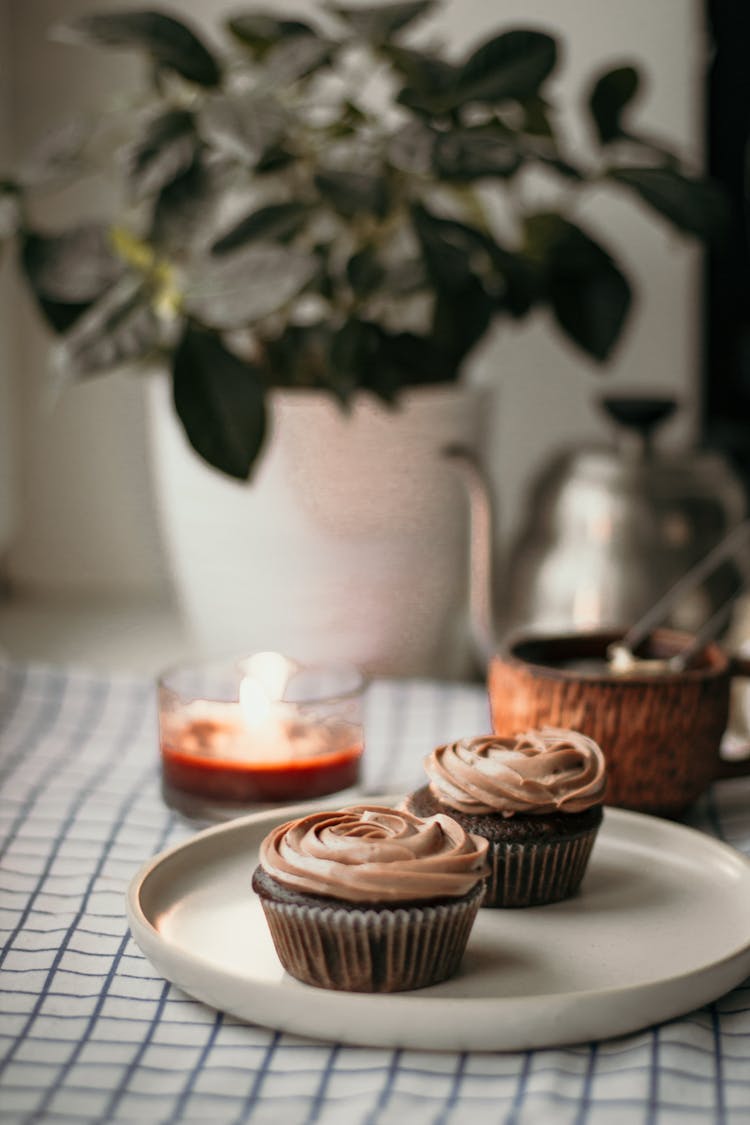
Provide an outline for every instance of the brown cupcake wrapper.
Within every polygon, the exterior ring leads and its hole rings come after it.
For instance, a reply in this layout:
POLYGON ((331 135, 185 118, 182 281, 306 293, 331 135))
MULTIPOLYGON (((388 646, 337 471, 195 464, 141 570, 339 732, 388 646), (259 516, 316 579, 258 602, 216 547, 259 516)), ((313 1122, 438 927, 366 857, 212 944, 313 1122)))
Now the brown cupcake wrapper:
POLYGON ((572 837, 541 843, 490 842, 488 857, 491 869, 487 882, 486 895, 482 905, 486 907, 523 907, 553 903, 570 897, 578 890, 586 870, 598 830, 598 824, 591 831, 572 837))
POLYGON ((378 993, 417 989, 440 982, 456 973, 466 947, 471 929, 485 891, 481 883, 471 895, 447 904, 367 910, 351 910, 276 902, 264 897, 262 904, 277 954, 286 971, 304 983, 335 990, 378 993))

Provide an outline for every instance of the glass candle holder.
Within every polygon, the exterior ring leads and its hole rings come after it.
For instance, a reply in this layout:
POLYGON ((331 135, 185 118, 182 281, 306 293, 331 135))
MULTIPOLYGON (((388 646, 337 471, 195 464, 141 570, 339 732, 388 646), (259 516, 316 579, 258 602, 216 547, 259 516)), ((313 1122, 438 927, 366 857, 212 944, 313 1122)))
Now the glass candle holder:
POLYGON ((366 680, 359 670, 349 665, 303 666, 280 654, 267 652, 234 660, 179 667, 165 672, 158 679, 158 704, 163 796, 167 804, 194 820, 222 820, 265 805, 304 801, 357 786, 364 744, 363 703, 366 680))

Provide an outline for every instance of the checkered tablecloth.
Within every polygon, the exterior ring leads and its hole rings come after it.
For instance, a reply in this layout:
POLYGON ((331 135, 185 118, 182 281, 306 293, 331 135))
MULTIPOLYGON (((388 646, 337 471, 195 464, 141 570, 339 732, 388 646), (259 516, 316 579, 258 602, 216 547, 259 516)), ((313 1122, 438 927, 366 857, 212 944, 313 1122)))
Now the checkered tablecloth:
MULTIPOLYGON (((0 899, 3 932, 1 1013, 0 1120, 10 1122, 165 1122, 375 1125, 406 1121, 411 1125, 476 1125, 483 1122, 588 1125, 703 1122, 733 1125, 750 1122, 750 981, 715 1003, 669 1023, 607 1042, 515 1053, 449 1053, 359 1048, 314 1042, 235 1021, 192 1000, 164 981, 141 955, 128 933, 123 904, 127 885, 144 860, 194 831, 164 808, 160 795, 153 684, 137 678, 107 678, 78 670, 33 665, 2 670, 2 853, 0 899)), ((438 741, 487 728, 487 709, 482 687, 413 681, 373 683, 367 701, 366 785, 384 791, 407 790, 419 780, 423 753, 438 741)), ((718 784, 694 810, 693 823, 750 854, 750 780, 718 784)))

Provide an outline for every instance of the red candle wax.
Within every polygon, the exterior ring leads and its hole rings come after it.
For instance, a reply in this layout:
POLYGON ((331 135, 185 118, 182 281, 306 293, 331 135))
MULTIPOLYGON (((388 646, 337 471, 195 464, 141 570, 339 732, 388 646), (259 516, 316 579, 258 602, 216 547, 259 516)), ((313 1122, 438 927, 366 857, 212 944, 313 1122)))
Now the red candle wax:
POLYGON ((357 784, 363 747, 358 741, 343 745, 340 738, 332 740, 331 748, 300 756, 271 760, 259 758, 223 757, 212 749, 212 742, 220 743, 227 735, 227 725, 204 719, 188 723, 169 738, 164 738, 161 745, 163 779, 168 786, 208 799, 241 803, 304 800, 336 792, 357 784), (196 743, 202 748, 198 753, 195 748, 196 743))

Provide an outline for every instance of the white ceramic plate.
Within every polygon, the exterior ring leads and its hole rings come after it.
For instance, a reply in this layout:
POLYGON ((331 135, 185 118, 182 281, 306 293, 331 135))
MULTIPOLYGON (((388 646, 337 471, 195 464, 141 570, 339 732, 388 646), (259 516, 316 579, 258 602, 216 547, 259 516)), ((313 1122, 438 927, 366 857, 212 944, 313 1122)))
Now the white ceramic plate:
MULTIPOLYGON (((207 830, 153 860, 131 881, 127 912, 135 941, 161 974, 191 996, 245 1020, 296 1034, 351 1044, 432 1049, 513 1050, 556 1046, 625 1034, 695 1009, 723 994, 750 975, 750 863, 737 851, 696 831, 664 820, 608 807, 580 893, 571 900, 539 908, 480 911, 459 974, 448 982, 415 992, 385 995, 339 993, 302 985, 284 972, 275 954, 260 904, 250 887, 261 839, 273 825, 302 813, 290 807, 248 816, 207 830)), ((367 803, 394 804, 394 797, 381 797, 367 803)))

